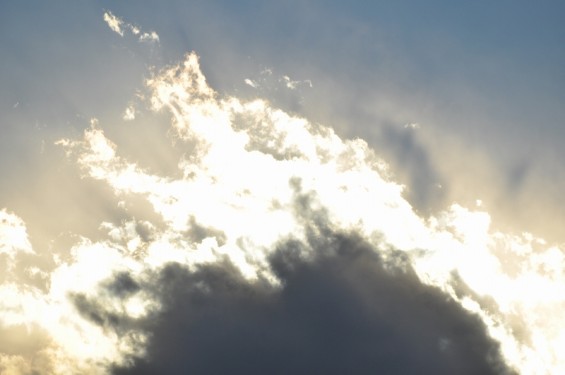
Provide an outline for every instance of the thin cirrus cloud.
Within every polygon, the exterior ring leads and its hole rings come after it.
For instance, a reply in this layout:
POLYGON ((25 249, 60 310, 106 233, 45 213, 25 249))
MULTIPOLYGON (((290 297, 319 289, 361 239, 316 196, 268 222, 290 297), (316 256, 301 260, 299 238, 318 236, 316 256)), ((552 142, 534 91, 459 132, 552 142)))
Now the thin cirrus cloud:
MULTIPOLYGON (((427 218, 420 217, 403 195, 404 187, 392 180, 387 164, 362 140, 343 140, 333 130, 284 111, 260 98, 248 100, 215 91, 208 83, 195 53, 188 53, 183 60, 152 74, 145 84, 145 105, 149 111, 169 114, 170 149, 183 147, 175 173, 155 173, 127 157, 120 142, 113 142, 109 125, 94 119, 81 136, 63 138, 57 142, 79 175, 109 187, 108 197, 122 213, 121 219, 96 223, 104 235, 96 239, 77 232, 69 251, 38 255, 30 243, 24 221, 8 209, 0 210, 0 256, 3 275, 0 286, 0 369, 7 373, 111 373, 120 374, 240 372, 255 373, 384 373, 545 374, 564 372, 565 365, 559 351, 565 339, 561 313, 564 303, 563 250, 532 235, 515 235, 492 230, 490 214, 456 204, 427 218), (150 207, 155 215, 141 218, 131 213, 140 200, 150 207)), ((125 30, 139 36, 140 30, 106 11, 103 18, 111 29, 123 37, 125 30)), ((294 81, 287 77, 279 82, 287 87, 294 81)), ((132 111, 131 122, 144 126, 132 111)), ((131 129, 129 136, 135 138, 140 129, 131 129)))

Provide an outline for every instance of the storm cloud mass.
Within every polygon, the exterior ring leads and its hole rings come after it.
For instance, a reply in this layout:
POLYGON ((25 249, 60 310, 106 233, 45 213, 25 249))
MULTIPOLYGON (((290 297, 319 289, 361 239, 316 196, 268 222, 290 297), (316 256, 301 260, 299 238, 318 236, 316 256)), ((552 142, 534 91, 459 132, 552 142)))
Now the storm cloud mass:
MULTIPOLYGON (((442 102, 458 84, 438 95, 438 85, 416 75, 382 30, 401 30, 385 23, 378 31, 357 8, 296 4, 296 9, 271 5, 254 8, 254 17, 270 16, 284 36, 234 6, 211 1, 187 14, 183 5, 174 1, 148 15, 124 4, 108 10, 77 4, 42 10, 55 17, 71 13, 77 16, 56 29, 63 35, 81 18, 85 29, 97 31, 86 49, 77 44, 49 53, 58 43, 45 39, 45 47, 22 36, 22 47, 7 43, 13 53, 7 61, 27 61, 35 76, 14 68, 7 84, 19 89, 1 96, 15 102, 3 107, 0 174, 0 297, 0 373, 5 374, 206 374, 210 373, 449 374, 553 374, 565 371, 561 349, 565 343, 565 329, 561 313, 565 307, 565 252, 562 245, 516 228, 522 216, 503 224, 507 202, 530 202, 539 177, 552 168, 539 160, 515 163, 520 153, 494 159, 485 148, 450 137, 471 138, 468 124, 439 136, 443 127, 426 123, 433 117, 440 125, 457 104, 454 98, 442 111, 415 123, 409 109, 400 109, 393 101, 401 99, 413 106, 426 107, 418 88, 427 87, 442 102), (383 88, 369 88, 371 50, 361 53, 371 34, 379 48, 377 68, 394 74, 397 60, 410 76, 409 94, 398 91, 404 81, 381 81, 383 88), (294 51, 292 33, 311 36, 302 47, 303 67, 282 56, 278 67, 260 66, 241 56, 258 48, 257 58, 265 60, 294 51), (336 55, 331 62, 324 60, 323 37, 316 33, 331 29, 343 51, 357 55, 357 63, 336 55), (202 57, 183 44, 190 29, 211 31, 199 37, 202 57), (60 80, 50 74, 64 60, 84 62, 87 70, 71 67, 60 80), (175 29, 157 21, 165 16, 191 18, 195 23, 175 29), (219 36, 249 41, 249 27, 264 30, 254 43, 230 45, 219 36), (40 91, 58 87, 63 98, 53 99, 53 108, 40 91), (44 54, 43 76, 29 57, 44 54), (201 15, 215 14, 203 30, 201 15), (469 170, 457 167, 459 158, 465 159, 469 170)), ((426 76, 454 75, 457 57, 445 57, 449 64, 419 59, 426 76)), ((430 26, 420 44, 400 33, 403 43, 429 47, 428 58, 445 48, 427 44, 439 30, 430 26)), ((560 216, 547 210, 548 225, 544 234, 554 235, 560 216)), ((471 82, 457 93, 478 105, 471 82)), ((557 173, 547 189, 547 200, 561 177, 557 173)), ((6 22, 25 36, 25 25, 6 22)), ((8 9, 39 21, 15 5, 8 9)), ((489 65, 476 59, 480 70, 489 65)))
POLYGON ((436 288, 422 285, 408 264, 385 266, 370 246, 354 235, 325 232, 323 237, 311 239, 314 253, 310 260, 301 259, 301 244, 296 242, 280 243, 270 262, 283 287, 274 288, 262 280, 251 283, 245 280, 232 264, 205 265, 194 273, 175 265, 166 268, 157 276, 159 291, 165 303, 164 311, 155 321, 143 322, 153 333, 146 358, 136 360, 131 368, 115 370, 115 374, 245 373, 302 374, 313 373, 342 374, 346 373, 365 374, 385 373, 389 374, 438 373, 479 374, 510 374, 509 370, 500 357, 497 344, 488 336, 480 319, 466 311, 436 288))

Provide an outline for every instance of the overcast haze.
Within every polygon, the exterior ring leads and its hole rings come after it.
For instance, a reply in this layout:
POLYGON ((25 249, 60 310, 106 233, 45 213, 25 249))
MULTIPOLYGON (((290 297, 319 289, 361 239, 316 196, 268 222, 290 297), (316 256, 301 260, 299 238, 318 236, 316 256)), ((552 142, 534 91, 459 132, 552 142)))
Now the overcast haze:
POLYGON ((0 5, 0 371, 9 374, 131 374, 236 372, 255 373, 370 373, 553 374, 565 371, 559 348, 565 346, 565 326, 560 316, 565 306, 565 217, 562 200, 565 152, 565 46, 564 5, 557 1, 406 2, 271 1, 102 1, 14 2, 0 5))

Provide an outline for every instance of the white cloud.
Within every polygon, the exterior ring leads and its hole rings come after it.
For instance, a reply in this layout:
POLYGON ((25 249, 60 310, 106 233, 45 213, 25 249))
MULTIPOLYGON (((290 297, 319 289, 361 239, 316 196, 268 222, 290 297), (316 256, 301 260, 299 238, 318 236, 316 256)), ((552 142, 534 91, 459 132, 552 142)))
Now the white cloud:
POLYGON ((158 34, 154 31, 147 32, 143 32, 140 27, 134 25, 130 23, 125 22, 120 18, 111 13, 110 11, 105 12, 103 17, 105 22, 107 23, 111 30, 117 33, 123 37, 126 31, 137 37, 139 42, 159 43, 159 38, 158 34))
POLYGON ((124 33, 123 28, 124 22, 119 18, 114 15, 111 12, 107 11, 109 12, 105 12, 103 17, 105 22, 107 23, 111 30, 117 33, 122 36, 124 36, 124 33))
POLYGON ((135 119, 135 108, 133 105, 129 105, 125 110, 122 117, 125 121, 130 121, 135 119))
MULTIPOLYGON (((143 333, 132 331, 125 333, 124 337, 110 335, 78 314, 68 296, 73 293, 96 293, 96 286, 118 269, 135 268, 135 264, 120 253, 119 249, 100 243, 93 243, 84 239, 73 248, 72 259, 63 262, 54 258, 57 266, 49 275, 49 290, 43 290, 18 278, 15 272, 42 272, 32 265, 23 270, 18 270, 14 267, 8 267, 6 280, 0 284, 0 327, 8 329, 24 325, 30 338, 29 348, 18 344, 22 352, 13 351, 10 355, 0 354, 0 368, 3 373, 23 374, 31 371, 49 374, 82 373, 100 373, 101 369, 112 363, 122 363, 129 354, 141 354, 145 337, 143 333), (43 343, 33 341, 46 335, 43 343)), ((9 253, 14 258, 18 255, 13 253, 19 251, 32 253, 24 222, 14 215, 2 210, 0 214, 0 251, 9 253)), ((102 294, 95 294, 95 298, 108 306, 116 303, 102 294)), ((118 313, 125 308, 119 305, 114 308, 118 313)), ((150 310, 151 306, 147 306, 145 312, 150 310)), ((4 337, 3 341, 11 339, 4 337)))
POLYGON ((249 86, 254 87, 252 88, 257 88, 258 84, 254 81, 250 79, 245 79, 244 82, 249 86))
POLYGON ((159 42, 159 38, 158 34, 154 31, 150 32, 141 34, 139 38, 140 41, 145 42, 159 42))
POLYGON ((299 86, 306 85, 311 88, 313 87, 312 84, 311 80, 293 80, 288 76, 284 75, 281 79, 281 83, 282 81, 288 89, 294 90, 298 88, 299 86))
MULTIPOLYGON (((273 107, 265 100, 246 101, 216 93, 207 83, 193 52, 181 64, 163 69, 147 81, 153 111, 170 111, 176 141, 197 144, 193 153, 178 162, 179 174, 175 176, 157 176, 121 156, 118 149, 95 120, 79 140, 66 139, 59 142, 87 176, 107 183, 112 188, 119 206, 133 195, 144 198, 163 221, 162 225, 132 218, 118 223, 100 223, 107 237, 99 242, 83 238, 72 247, 69 260, 54 259, 55 267, 50 273, 48 290, 11 282, 0 283, 0 322, 4 325, 26 324, 41 327, 51 339, 44 352, 54 364, 53 373, 102 372, 112 363, 124 364, 130 355, 142 355, 148 336, 141 330, 132 328, 119 334, 78 314, 76 305, 67 296, 80 295, 114 316, 140 318, 160 310, 159 299, 143 290, 119 298, 108 293, 101 287, 117 273, 126 271, 134 280, 147 281, 150 274, 172 261, 192 269, 198 265, 229 259, 250 279, 262 276, 276 284, 277 280, 269 268, 267 259, 282 240, 293 239, 307 243, 307 219, 301 209, 324 213, 332 229, 356 232, 376 248, 384 259, 392 255, 389 249, 404 251, 423 282, 439 287, 466 308, 479 314, 489 329, 489 333, 501 343, 504 356, 511 365, 533 375, 565 372, 565 361, 560 354, 565 335, 565 327, 561 316, 565 303, 564 250, 530 235, 512 235, 490 231, 490 214, 456 205, 427 219, 419 217, 402 195, 403 187, 389 179, 386 165, 363 140, 343 140, 330 128, 322 127, 273 107), (458 295, 454 272, 473 293, 458 295), (201 231, 197 239, 192 239, 186 233, 201 231), (530 338, 518 337, 517 330, 530 338)), ((32 252, 23 221, 12 214, 0 210, 0 253, 32 252)), ((29 363, 21 357, 0 358, 0 365, 24 368, 29 363)), ((448 349, 448 340, 440 345, 448 349)))

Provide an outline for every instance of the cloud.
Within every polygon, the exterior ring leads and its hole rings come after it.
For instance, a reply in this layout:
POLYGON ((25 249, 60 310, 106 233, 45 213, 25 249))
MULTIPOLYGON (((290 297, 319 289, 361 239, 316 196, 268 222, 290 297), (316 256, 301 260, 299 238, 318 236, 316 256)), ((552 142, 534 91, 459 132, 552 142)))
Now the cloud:
POLYGON ((135 118, 135 108, 133 105, 129 105, 125 110, 123 114, 123 120, 128 121, 134 120, 135 118))
POLYGON ((294 90, 298 88, 298 87, 302 85, 306 85, 311 88, 313 83, 309 80, 299 81, 301 80, 292 80, 288 75, 287 77, 286 75, 282 77, 281 82, 283 82, 288 89, 294 90))
POLYGON ((111 30, 117 33, 121 36, 124 36, 124 29, 123 31, 124 22, 119 18, 114 15, 111 12, 107 11, 109 12, 105 12, 103 17, 105 22, 107 23, 111 30))
MULTIPOLYGON (((558 373, 565 366, 558 350, 565 336, 561 316, 565 283, 563 250, 531 235, 513 235, 490 231, 490 214, 456 205, 423 219, 403 197, 404 187, 390 179, 387 164, 362 140, 343 140, 332 130, 286 112, 261 99, 247 100, 215 92, 207 83, 196 54, 190 52, 184 60, 154 73, 146 82, 149 108, 170 115, 170 139, 185 150, 174 173, 158 174, 129 158, 95 118, 80 138, 64 138, 57 143, 77 167, 77 175, 106 184, 121 215, 96 224, 102 233, 97 239, 77 235, 68 252, 52 249, 49 268, 39 268, 22 219, 1 210, 0 251, 6 270, 16 270, 0 286, 0 325, 10 334, 28 326, 32 337, 41 337, 38 346, 17 346, 0 356, 0 366, 26 371, 34 366, 29 353, 41 358, 48 373, 155 373, 190 368, 195 372, 222 372, 224 364, 250 372, 295 372, 303 368, 342 372, 360 372, 375 368, 402 373, 424 368, 434 373, 511 373, 513 369, 533 373, 558 373), (140 219, 125 210, 141 201, 150 206, 154 216, 140 219), (34 274, 45 281, 41 287, 21 275, 34 274)), ((128 135, 135 138, 138 128, 128 135)))
POLYGON ((126 31, 137 37, 139 42, 155 43, 159 43, 159 35, 154 31, 146 32, 142 32, 141 28, 132 24, 128 23, 124 21, 120 18, 116 16, 109 11, 106 11, 103 16, 104 21, 107 23, 111 30, 124 37, 126 31))
POLYGON ((244 82, 249 86, 254 87, 252 88, 257 88, 258 84, 254 81, 250 79, 245 79, 244 82))
POLYGON ((154 31, 153 31, 149 33, 144 33, 140 35, 139 40, 139 41, 144 42, 159 42, 159 38, 158 34, 154 31))

